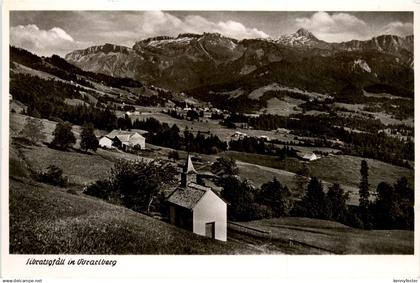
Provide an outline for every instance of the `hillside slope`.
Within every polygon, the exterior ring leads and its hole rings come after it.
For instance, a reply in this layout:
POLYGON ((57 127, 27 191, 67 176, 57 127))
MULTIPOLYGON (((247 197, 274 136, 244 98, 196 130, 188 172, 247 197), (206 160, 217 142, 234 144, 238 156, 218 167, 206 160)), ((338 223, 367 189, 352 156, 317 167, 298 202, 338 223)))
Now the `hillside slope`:
POLYGON ((260 253, 257 249, 250 247, 228 242, 222 242, 199 236, 163 222, 119 206, 113 205, 100 200, 83 195, 77 195, 69 193, 64 189, 35 182, 28 179, 11 177, 10 182, 10 253, 15 254, 252 254, 260 253))

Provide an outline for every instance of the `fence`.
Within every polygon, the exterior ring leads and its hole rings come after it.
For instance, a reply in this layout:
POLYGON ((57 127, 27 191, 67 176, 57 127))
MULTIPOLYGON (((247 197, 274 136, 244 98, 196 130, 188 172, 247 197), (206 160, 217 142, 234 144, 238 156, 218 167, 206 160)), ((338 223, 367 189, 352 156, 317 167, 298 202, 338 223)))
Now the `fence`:
POLYGON ((246 226, 233 222, 228 221, 227 225, 228 229, 230 229, 236 231, 241 232, 255 236, 260 237, 266 238, 270 238, 271 240, 271 231, 266 231, 251 227, 246 226))
MULTIPOLYGON (((271 240, 272 239, 272 235, 271 231, 267 231, 251 227, 228 221, 227 224, 228 229, 238 232, 258 237, 263 238, 269 239, 271 240)), ((313 245, 303 242, 296 240, 290 238, 286 239, 275 238, 276 241, 280 241, 285 243, 289 245, 289 247, 298 246, 300 246, 316 250, 322 253, 334 254, 338 254, 336 252, 328 249, 313 245)))

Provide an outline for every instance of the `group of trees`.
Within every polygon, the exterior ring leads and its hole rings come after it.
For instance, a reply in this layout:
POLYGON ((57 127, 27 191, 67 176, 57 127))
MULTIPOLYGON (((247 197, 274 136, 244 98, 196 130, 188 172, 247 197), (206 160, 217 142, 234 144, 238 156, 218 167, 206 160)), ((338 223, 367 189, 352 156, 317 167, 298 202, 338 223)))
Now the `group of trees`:
POLYGON ((237 113, 235 112, 244 113, 251 113, 259 110, 263 108, 267 107, 267 102, 263 99, 258 99, 258 100, 250 98, 246 95, 242 95, 234 97, 228 97, 224 95, 215 95, 206 91, 196 89, 187 93, 202 101, 209 102, 213 106, 217 108, 226 110, 232 113, 237 113))
POLYGON ((393 186, 383 182, 379 184, 376 190, 377 196, 374 202, 370 200, 370 187, 368 179, 369 173, 368 163, 364 159, 361 163, 360 173, 361 177, 359 187, 359 206, 355 207, 348 207, 346 203, 349 197, 348 193, 345 193, 339 184, 335 184, 329 188, 327 193, 324 192, 323 183, 316 178, 311 178, 304 196, 301 201, 296 203, 292 211, 292 215, 314 218, 332 220, 340 222, 350 226, 366 229, 414 229, 414 190, 410 188, 405 177, 400 178, 393 186))
POLYGON ((163 97, 159 95, 155 95, 147 96, 139 95, 137 99, 136 98, 136 103, 137 105, 146 106, 156 106, 160 105, 161 106, 165 105, 166 102, 168 98, 163 97))
MULTIPOLYGON (((53 133, 54 138, 52 142, 51 141, 51 146, 63 150, 65 150, 73 146, 76 142, 76 138, 72 130, 72 125, 68 122, 64 122, 60 123, 57 123, 56 127, 53 133)), ((84 124, 80 136, 81 139, 80 144, 80 148, 86 152, 89 150, 96 151, 99 145, 98 140, 94 133, 94 129, 93 125, 89 123, 90 124, 84 124)))
MULTIPOLYGON (((62 150, 66 150, 69 148, 73 147, 76 142, 76 137, 72 131, 72 127, 71 123, 67 122, 60 122, 56 124, 56 127, 53 133, 53 139, 49 146, 62 150)), ((30 117, 26 117, 25 124, 20 132, 20 136, 28 140, 30 143, 35 144, 42 141, 46 138, 44 131, 44 125, 40 119, 30 117)), ((80 144, 80 148, 86 152, 89 150, 96 151, 99 145, 98 140, 94 133, 94 128, 91 123, 87 123, 82 126, 82 130, 80 136, 81 139, 80 144)))
POLYGON ((186 150, 189 151, 207 154, 216 154, 227 149, 227 143, 223 142, 215 135, 210 134, 207 137, 203 134, 199 132, 195 135, 187 129, 183 133, 184 138, 184 142, 186 146, 186 150))
POLYGON ((109 109, 101 109, 91 105, 82 104, 73 106, 65 103, 65 99, 82 98, 81 88, 55 80, 46 80, 33 76, 22 74, 12 74, 10 84, 10 93, 13 94, 14 98, 27 105, 28 105, 27 114, 34 117, 56 120, 68 121, 74 124, 81 125, 85 123, 93 123, 96 128, 107 130, 111 130, 117 126, 117 119, 114 113, 109 109))
POLYGON ((370 204, 370 212, 374 221, 375 227, 379 229, 407 229, 414 230, 414 190, 408 186, 407 178, 401 178, 393 185, 383 182, 378 185, 377 190, 378 195, 376 201, 370 204))
POLYGON ((229 147, 231 150, 252 153, 263 154, 270 155, 279 156, 280 159, 284 159, 288 157, 293 157, 298 158, 297 151, 292 148, 285 145, 281 148, 277 146, 270 142, 268 142, 263 138, 249 137, 245 137, 237 140, 231 140, 229 143, 229 147))
POLYGON ((149 132, 147 136, 148 142, 155 145, 167 147, 174 149, 182 149, 194 152, 208 154, 214 154, 227 149, 227 144, 214 135, 205 136, 204 134, 199 132, 195 135, 187 129, 182 133, 176 124, 170 126, 166 123, 162 123, 154 118, 149 118, 144 120, 140 120, 136 119, 131 127, 145 130, 149 132))
POLYGON ((264 218, 287 216, 297 216, 337 221, 353 227, 368 229, 414 229, 414 190, 408 186, 407 178, 401 178, 392 186, 383 182, 377 186, 377 199, 373 202, 369 199, 370 193, 368 179, 368 163, 363 160, 361 164, 361 179, 359 187, 359 207, 350 207, 346 204, 349 199, 349 193, 344 191, 339 184, 334 184, 325 190, 321 181, 315 177, 311 177, 309 181, 302 181, 302 186, 305 186, 303 195, 300 201, 293 197, 290 190, 275 179, 263 184, 259 190, 249 182, 238 177, 238 167, 233 159, 222 157, 212 164, 212 171, 219 176, 218 183, 223 189, 221 194, 230 204, 228 212, 228 217, 233 220, 247 221, 264 218))
POLYGON ((344 191, 339 184, 334 184, 330 187, 328 189, 327 193, 324 192, 324 188, 322 182, 315 177, 312 177, 309 182, 304 196, 301 201, 296 203, 291 214, 295 216, 332 220, 342 222, 347 222, 348 215, 348 211, 346 203, 349 197, 348 193, 344 193, 344 191))
POLYGON ((223 189, 221 193, 222 197, 230 203, 228 211, 228 215, 229 219, 243 221, 265 218, 285 216, 288 215, 292 207, 292 196, 290 191, 287 187, 282 185, 275 177, 273 180, 262 185, 260 190, 247 180, 241 180, 238 175, 239 170, 234 159, 227 157, 219 157, 212 165, 211 170, 219 177, 217 182, 223 189))
POLYGON ((282 185, 275 177, 273 180, 262 185, 260 189, 257 188, 247 180, 241 180, 238 176, 230 175, 226 175, 219 183, 224 187, 220 195, 229 202, 228 217, 230 219, 238 221, 245 221, 266 218, 285 216, 289 215, 290 210, 292 206, 291 192, 287 187, 282 185))
POLYGON ((161 203, 164 199, 163 190, 168 186, 175 184, 175 180, 176 168, 169 164, 161 162, 157 160, 148 162, 143 160, 137 160, 133 161, 127 160, 120 160, 113 165, 108 178, 99 180, 93 184, 85 188, 84 193, 107 200, 111 202, 121 204, 136 211, 142 212, 159 211, 161 203))
POLYGON ((195 120, 199 120, 200 117, 203 117, 203 113, 202 111, 198 111, 191 109, 192 110, 188 110, 185 115, 182 113, 180 113, 176 110, 170 110, 166 113, 169 115, 174 118, 179 119, 185 119, 194 121, 195 120))
POLYGON ((368 229, 373 228, 371 227, 382 229, 414 229, 414 189, 409 187, 407 179, 404 177, 400 178, 393 186, 385 182, 381 182, 377 188, 377 198, 372 202, 369 198, 370 195, 368 178, 369 174, 369 170, 367 162, 363 160, 361 164, 361 179, 359 187, 359 195, 360 195, 358 211, 363 228, 368 229))

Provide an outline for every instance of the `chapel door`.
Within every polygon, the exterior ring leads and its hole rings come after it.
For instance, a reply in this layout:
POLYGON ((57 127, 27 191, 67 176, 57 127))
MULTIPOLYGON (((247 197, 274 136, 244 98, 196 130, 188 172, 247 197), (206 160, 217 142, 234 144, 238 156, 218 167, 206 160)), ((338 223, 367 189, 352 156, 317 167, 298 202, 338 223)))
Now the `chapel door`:
POLYGON ((210 222, 205 224, 206 225, 205 230, 206 228, 205 232, 205 236, 213 239, 215 238, 215 222, 210 222))

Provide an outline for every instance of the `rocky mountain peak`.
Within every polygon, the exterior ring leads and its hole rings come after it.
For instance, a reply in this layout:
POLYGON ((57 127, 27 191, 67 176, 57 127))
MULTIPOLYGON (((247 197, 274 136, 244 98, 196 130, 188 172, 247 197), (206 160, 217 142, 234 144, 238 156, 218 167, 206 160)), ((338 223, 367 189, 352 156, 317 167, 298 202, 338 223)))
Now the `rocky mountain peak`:
POLYGON ((294 33, 287 35, 280 36, 278 40, 275 42, 285 45, 295 47, 313 47, 320 44, 324 43, 324 42, 315 37, 311 32, 303 28, 300 28, 294 33))
POLYGON ((307 37, 309 39, 314 40, 318 40, 311 32, 303 28, 301 28, 296 31, 295 35, 303 37, 307 37))

